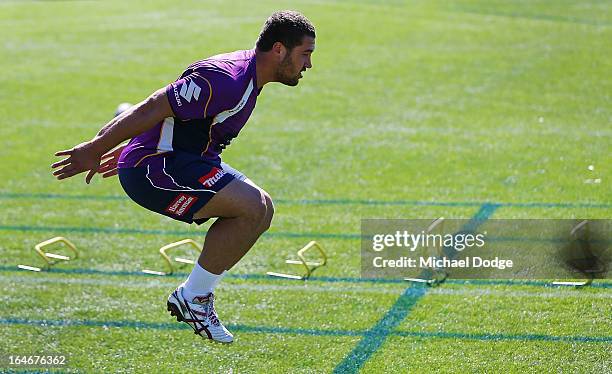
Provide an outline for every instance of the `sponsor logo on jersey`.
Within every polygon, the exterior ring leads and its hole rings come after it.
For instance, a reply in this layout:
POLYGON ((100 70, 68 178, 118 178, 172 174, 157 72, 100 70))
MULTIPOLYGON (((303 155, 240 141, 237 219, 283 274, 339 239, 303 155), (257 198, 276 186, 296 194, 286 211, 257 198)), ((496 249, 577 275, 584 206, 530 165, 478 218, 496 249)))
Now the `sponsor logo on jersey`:
POLYGON ((173 85, 173 90, 176 102, 179 107, 182 106, 182 102, 181 102, 179 94, 177 89, 176 86, 173 85))
POLYGON ((197 180, 205 186, 210 188, 211 187, 226 174, 223 170, 219 168, 213 167, 210 172, 203 176, 197 180))
POLYGON ((201 91, 201 88, 192 81, 188 82, 185 82, 181 87, 180 94, 187 102, 191 102, 191 101, 193 97, 196 101, 199 99, 199 95, 201 91))
POLYGON ((182 216, 198 199, 197 197, 181 193, 171 202, 165 210, 167 212, 178 216, 182 216))

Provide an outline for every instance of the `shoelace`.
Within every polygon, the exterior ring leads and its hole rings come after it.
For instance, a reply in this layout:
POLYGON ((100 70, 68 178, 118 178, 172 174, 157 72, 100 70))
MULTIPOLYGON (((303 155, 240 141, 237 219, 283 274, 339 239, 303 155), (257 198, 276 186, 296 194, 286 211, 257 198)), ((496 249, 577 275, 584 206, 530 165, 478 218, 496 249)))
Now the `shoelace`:
MULTIPOLYGON (((201 306, 202 306, 203 310, 203 317, 209 319, 210 323, 216 326, 220 326, 220 323, 216 314, 216 311, 214 307, 214 295, 211 294, 208 298, 208 301, 205 302, 201 304, 197 303, 194 304, 201 306)), ((201 312, 197 313, 200 314, 201 312)))
POLYGON ((218 326, 220 325, 219 320, 219 318, 217 318, 217 311, 215 311, 214 297, 211 294, 209 298, 205 308, 206 314, 208 318, 213 325, 218 326))

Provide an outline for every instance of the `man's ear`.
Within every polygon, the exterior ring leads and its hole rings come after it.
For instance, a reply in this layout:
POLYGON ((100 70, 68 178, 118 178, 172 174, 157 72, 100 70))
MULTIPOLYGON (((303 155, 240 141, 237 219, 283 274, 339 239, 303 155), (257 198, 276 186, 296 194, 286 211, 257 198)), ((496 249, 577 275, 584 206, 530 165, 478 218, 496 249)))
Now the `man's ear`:
POLYGON ((282 43, 277 41, 273 44, 272 49, 274 53, 279 59, 279 61, 282 61, 285 57, 287 53, 287 49, 286 48, 282 43))

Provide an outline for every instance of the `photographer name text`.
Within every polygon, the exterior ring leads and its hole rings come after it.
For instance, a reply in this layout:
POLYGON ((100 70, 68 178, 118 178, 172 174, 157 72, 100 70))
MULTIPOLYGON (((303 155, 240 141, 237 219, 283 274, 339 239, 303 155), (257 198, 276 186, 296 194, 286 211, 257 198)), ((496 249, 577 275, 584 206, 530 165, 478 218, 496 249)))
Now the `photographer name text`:
POLYGON ((491 258, 484 258, 476 256, 472 257, 467 257, 460 259, 439 258, 430 256, 431 257, 418 257, 420 258, 401 257, 394 259, 386 259, 382 257, 374 257, 372 263, 375 268, 494 268, 502 270, 513 267, 513 261, 508 259, 500 259, 499 257, 491 258))

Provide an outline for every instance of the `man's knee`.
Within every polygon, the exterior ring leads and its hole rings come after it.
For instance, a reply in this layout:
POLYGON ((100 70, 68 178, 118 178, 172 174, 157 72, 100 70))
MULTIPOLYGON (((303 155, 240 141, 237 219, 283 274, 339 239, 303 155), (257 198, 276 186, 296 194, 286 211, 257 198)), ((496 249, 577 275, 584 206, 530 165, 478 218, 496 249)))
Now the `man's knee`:
POLYGON ((244 201, 244 206, 242 212, 242 217, 247 218, 255 224, 264 221, 267 213, 267 206, 265 197, 262 192, 259 196, 253 196, 253 198, 244 201))
POLYGON ((260 229, 262 233, 266 231, 270 228, 274 213, 274 205, 272 200, 269 194, 261 189, 265 203, 266 211, 265 215, 262 220, 260 227, 260 229))

